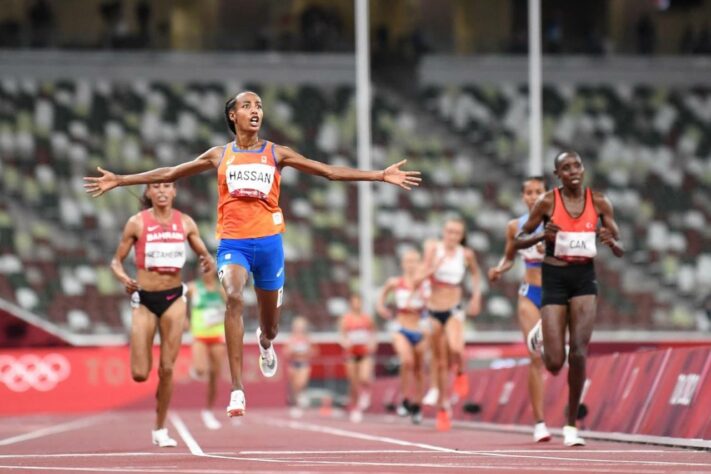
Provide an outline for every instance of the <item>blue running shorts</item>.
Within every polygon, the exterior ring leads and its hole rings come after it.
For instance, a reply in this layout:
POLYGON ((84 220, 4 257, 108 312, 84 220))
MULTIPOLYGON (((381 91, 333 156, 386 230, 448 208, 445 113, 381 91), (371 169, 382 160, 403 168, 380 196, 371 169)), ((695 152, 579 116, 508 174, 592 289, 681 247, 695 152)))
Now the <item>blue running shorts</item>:
POLYGON ((519 294, 527 298, 535 304, 537 308, 541 309, 542 297, 542 288, 539 286, 531 285, 525 282, 521 284, 519 290, 519 294))
POLYGON ((270 236, 242 239, 220 239, 217 251, 217 266, 219 276, 225 265, 240 265, 253 275, 255 287, 263 290, 272 291, 282 289, 285 280, 284 255, 281 233, 270 236))

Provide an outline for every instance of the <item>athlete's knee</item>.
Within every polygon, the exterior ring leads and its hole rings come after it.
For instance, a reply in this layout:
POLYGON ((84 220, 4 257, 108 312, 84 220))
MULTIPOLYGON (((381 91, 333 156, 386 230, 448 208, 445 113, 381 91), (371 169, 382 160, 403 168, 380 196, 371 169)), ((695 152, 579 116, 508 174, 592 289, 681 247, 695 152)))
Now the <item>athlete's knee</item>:
POLYGON ((172 378, 173 372, 173 365, 171 364, 161 364, 158 369, 158 375, 160 379, 172 378))
POLYGON ((440 357, 436 360, 435 364, 438 370, 445 371, 448 369, 448 362, 447 357, 440 357))
POLYGON ((452 362, 456 364, 460 363, 463 357, 463 351, 462 351, 458 349, 450 349, 450 358, 452 362))
POLYGON ((191 376, 199 380, 203 380, 207 373, 207 370, 203 367, 198 367, 194 366, 191 370, 191 376))
POLYGON ((571 367, 577 365, 584 364, 587 356, 587 347, 582 344, 574 344, 570 346, 570 351, 568 356, 568 360, 571 367))
POLYGON ((413 370, 415 366, 414 361, 412 358, 407 357, 403 357, 401 360, 401 370, 405 371, 409 371, 413 370))
POLYGON ((241 317, 242 311, 244 307, 244 299, 242 291, 234 290, 227 293, 226 302, 227 309, 226 316, 229 317, 241 317))
POLYGON ((149 371, 148 369, 144 369, 132 368, 131 372, 132 376, 132 379, 136 382, 144 382, 148 380, 149 375, 149 371))
POLYGON ((543 361, 547 370, 556 376, 562 368, 564 364, 565 360, 563 354, 557 355, 551 354, 547 351, 543 356, 543 361))
POLYGON ((543 369, 545 365, 541 356, 537 354, 533 354, 530 358, 530 366, 536 369, 539 370, 543 369))
POLYGON ((208 375, 210 379, 215 379, 218 377, 219 373, 217 369, 216 368, 212 368, 208 371, 208 375))

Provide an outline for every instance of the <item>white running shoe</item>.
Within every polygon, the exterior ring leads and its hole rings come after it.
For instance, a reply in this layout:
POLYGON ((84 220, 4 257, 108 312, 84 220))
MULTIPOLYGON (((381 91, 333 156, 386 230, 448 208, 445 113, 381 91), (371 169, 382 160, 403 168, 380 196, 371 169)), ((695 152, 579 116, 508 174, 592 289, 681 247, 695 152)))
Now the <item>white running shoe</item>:
POLYGON ((220 429, 222 425, 216 418, 211 410, 203 409, 201 412, 201 417, 203 422, 207 428, 211 430, 215 430, 220 429))
POLYGON ((536 423, 534 427, 533 438, 536 443, 542 442, 546 442, 551 440, 551 435, 546 426, 544 422, 536 423))
POLYGON ((563 427, 564 445, 569 447, 580 446, 585 446, 585 440, 578 435, 578 429, 573 426, 567 425, 563 427))
POLYGON ((362 422, 363 418, 363 415, 361 411, 356 409, 350 412, 350 421, 353 423, 358 423, 362 422))
POLYGON ((408 416, 410 413, 408 407, 404 404, 406 403, 401 403, 397 405, 396 409, 396 413, 398 416, 403 417, 408 416))
POLYGON ((542 354, 543 350, 542 320, 539 320, 533 328, 529 332, 527 336, 527 345, 528 349, 531 353, 538 354, 542 354))
POLYGON ((263 375, 268 378, 273 377, 277 370, 277 358, 273 343, 271 343, 269 348, 265 349, 262 346, 260 341, 261 329, 258 327, 256 332, 258 345, 260 353, 259 362, 259 367, 263 375))
POLYGON ((232 390, 230 398, 230 402, 227 408, 227 416, 232 417, 244 416, 246 409, 246 402, 244 392, 241 390, 232 390))
POLYGON ((365 391, 360 394, 358 401, 358 409, 362 411, 365 411, 370 407, 371 403, 371 396, 370 392, 365 391))
POLYGON ((434 406, 438 403, 439 393, 438 388, 434 387, 430 387, 426 394, 423 398, 422 403, 424 405, 430 406, 434 406))
POLYGON ((302 418, 304 413, 302 409, 297 406, 294 406, 290 408, 289 413, 290 417, 293 418, 302 418))
POLYGON ((168 435, 167 428, 161 428, 163 429, 153 430, 152 433, 152 443, 160 447, 177 447, 177 441, 173 439, 168 435))

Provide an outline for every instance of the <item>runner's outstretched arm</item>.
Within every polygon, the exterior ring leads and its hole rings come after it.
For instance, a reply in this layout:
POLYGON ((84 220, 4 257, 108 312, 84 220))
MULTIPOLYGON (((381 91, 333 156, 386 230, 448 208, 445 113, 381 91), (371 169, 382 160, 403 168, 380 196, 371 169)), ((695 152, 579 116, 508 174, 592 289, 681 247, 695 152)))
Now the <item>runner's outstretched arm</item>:
POLYGON ((138 174, 119 175, 98 167, 98 171, 103 175, 99 177, 84 177, 85 182, 84 187, 86 192, 93 197, 98 197, 116 187, 121 186, 167 182, 173 182, 181 178, 201 173, 209 169, 217 167, 224 151, 224 145, 210 149, 193 160, 175 166, 158 168, 138 174))
POLYGON ((335 166, 309 159, 287 147, 279 146, 275 149, 278 157, 279 166, 283 168, 289 166, 309 174, 321 176, 334 181, 382 181, 397 185, 407 190, 419 185, 421 180, 419 171, 404 171, 400 169, 408 160, 403 160, 390 166, 384 170, 368 171, 339 166, 335 166))

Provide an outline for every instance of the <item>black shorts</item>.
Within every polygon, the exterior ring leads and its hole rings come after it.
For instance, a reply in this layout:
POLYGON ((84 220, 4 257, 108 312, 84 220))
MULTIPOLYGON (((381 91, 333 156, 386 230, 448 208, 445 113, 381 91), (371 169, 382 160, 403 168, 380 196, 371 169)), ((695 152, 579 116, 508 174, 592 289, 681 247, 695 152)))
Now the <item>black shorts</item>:
POLYGON ((458 305, 448 310, 440 311, 428 310, 430 317, 431 317, 437 320, 444 326, 448 320, 456 311, 460 311, 461 307, 458 305))
POLYGON ((185 291, 185 284, 181 286, 166 290, 158 291, 148 291, 140 290, 132 294, 131 299, 131 306, 136 308, 140 305, 144 306, 150 311, 159 317, 176 301, 184 295, 185 291))
POLYGON ((350 360, 355 363, 359 363, 368 358, 372 355, 368 354, 351 354, 349 357, 350 360))
POLYGON ((570 299, 578 296, 589 295, 597 295, 598 291, 594 264, 591 262, 583 264, 572 264, 565 266, 557 266, 543 263, 542 268, 542 306, 551 305, 568 305, 570 299))

